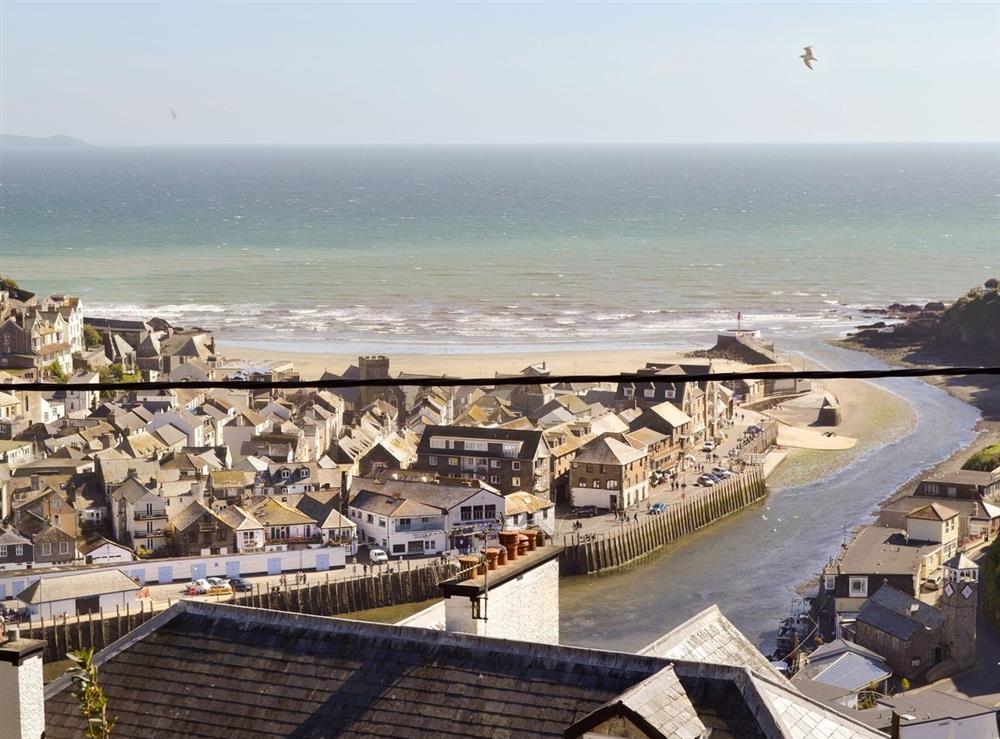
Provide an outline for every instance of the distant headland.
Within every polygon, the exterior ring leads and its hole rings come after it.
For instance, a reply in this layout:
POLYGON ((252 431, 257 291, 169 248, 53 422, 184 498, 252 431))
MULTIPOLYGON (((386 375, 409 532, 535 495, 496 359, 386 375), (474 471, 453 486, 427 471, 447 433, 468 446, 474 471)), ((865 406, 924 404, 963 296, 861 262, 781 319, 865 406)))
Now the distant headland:
POLYGON ((65 135, 56 135, 45 137, 39 137, 9 134, 0 134, 0 147, 5 149, 66 148, 90 148, 95 146, 87 142, 65 135))

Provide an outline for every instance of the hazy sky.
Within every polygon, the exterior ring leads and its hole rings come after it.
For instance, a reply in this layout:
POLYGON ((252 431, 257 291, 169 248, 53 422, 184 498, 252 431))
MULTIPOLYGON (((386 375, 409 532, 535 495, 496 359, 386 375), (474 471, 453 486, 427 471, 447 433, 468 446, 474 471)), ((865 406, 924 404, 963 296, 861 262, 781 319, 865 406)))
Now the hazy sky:
POLYGON ((434 3, 379 4, 194 2, 146 3, 50 3, 3 0, 0 86, 3 132, 33 135, 68 134, 101 144, 137 144, 391 142, 889 141, 997 140, 1000 129, 1000 3, 957 3, 434 3), (798 58, 804 44, 813 44, 818 62, 811 73, 798 58))

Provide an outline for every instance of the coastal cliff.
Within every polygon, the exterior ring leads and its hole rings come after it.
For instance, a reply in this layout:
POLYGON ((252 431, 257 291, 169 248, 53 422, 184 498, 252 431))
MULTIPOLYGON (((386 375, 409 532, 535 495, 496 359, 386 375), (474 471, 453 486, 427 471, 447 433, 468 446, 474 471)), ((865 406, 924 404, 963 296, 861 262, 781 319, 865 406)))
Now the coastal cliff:
POLYGON ((915 355, 942 355, 954 359, 983 363, 995 362, 1000 356, 1000 280, 993 278, 986 281, 983 286, 974 288, 947 307, 942 303, 929 303, 924 306, 893 304, 887 308, 866 311, 900 322, 890 326, 884 321, 858 327, 860 331, 848 337, 847 341, 865 349, 884 350, 906 350, 915 355))

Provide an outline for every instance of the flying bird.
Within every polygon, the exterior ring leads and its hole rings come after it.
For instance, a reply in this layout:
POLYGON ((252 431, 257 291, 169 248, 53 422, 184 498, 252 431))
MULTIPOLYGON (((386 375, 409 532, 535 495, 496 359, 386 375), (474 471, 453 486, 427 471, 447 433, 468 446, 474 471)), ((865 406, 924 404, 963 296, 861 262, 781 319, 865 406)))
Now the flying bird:
POLYGON ((804 54, 800 56, 806 66, 811 70, 813 69, 811 62, 816 61, 816 59, 813 55, 812 46, 805 46, 804 49, 804 54))
POLYGON ((168 108, 173 120, 177 120, 178 116, 176 112, 173 108, 168 108))

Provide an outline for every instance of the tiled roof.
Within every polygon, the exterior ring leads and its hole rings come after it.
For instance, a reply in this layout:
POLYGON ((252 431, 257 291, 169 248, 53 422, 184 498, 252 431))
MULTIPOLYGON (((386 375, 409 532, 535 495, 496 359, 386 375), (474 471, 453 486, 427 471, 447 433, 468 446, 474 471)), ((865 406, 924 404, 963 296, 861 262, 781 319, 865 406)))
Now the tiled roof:
POLYGON ((594 438, 580 449, 574 461, 581 463, 623 465, 643 459, 647 454, 644 450, 637 449, 611 435, 594 438))

